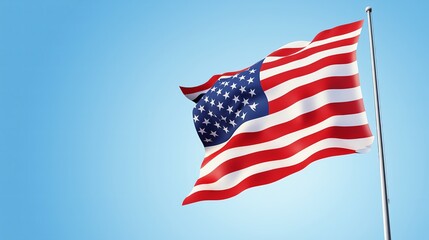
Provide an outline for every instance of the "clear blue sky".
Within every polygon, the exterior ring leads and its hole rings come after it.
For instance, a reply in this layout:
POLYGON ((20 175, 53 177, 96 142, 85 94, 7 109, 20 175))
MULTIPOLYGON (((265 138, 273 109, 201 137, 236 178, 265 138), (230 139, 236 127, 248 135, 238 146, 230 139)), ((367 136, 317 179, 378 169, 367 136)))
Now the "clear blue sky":
POLYGON ((194 129, 191 116, 193 104, 181 94, 178 85, 190 86, 202 83, 213 74, 243 68, 260 60, 273 50, 291 41, 309 40, 322 30, 361 19, 366 19, 358 47, 358 57, 363 93, 371 128, 375 134, 375 123, 365 6, 372 5, 379 75, 382 116, 384 127, 388 188, 390 196, 392 239, 429 239, 427 220, 429 213, 428 106, 427 45, 429 41, 427 5, 390 1, 251 1, 244 2, 214 1, 205 4, 200 1, 14 1, 2 0, 0 4, 0 239, 86 240, 111 239, 319 239, 383 239, 378 159, 376 144, 368 154, 331 158, 314 163, 302 171, 273 184, 248 190, 233 199, 215 202, 203 202, 182 207, 181 203, 195 182, 203 155, 203 148, 194 129))

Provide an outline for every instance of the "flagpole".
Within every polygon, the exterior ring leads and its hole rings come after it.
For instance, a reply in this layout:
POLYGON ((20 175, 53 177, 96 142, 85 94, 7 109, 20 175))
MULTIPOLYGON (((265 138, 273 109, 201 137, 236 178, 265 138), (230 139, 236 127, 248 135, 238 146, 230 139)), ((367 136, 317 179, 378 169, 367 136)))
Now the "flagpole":
POLYGON ((384 239, 389 240, 391 239, 388 201, 386 181, 385 171, 384 156, 381 121, 380 116, 380 110, 378 92, 378 88, 376 66, 374 46, 373 39, 372 16, 371 18, 372 9, 369 5, 365 10, 367 14, 368 19, 369 35, 371 55, 372 70, 373 84, 374 98, 374 102, 376 114, 377 131, 378 143, 378 147, 380 166, 380 177, 381 183, 382 203, 383 214, 384 232, 384 239))

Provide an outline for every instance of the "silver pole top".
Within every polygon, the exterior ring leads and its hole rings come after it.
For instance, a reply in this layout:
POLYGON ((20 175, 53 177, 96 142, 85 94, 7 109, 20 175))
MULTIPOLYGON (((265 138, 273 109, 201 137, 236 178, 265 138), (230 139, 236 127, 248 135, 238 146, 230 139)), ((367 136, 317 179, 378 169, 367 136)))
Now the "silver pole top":
POLYGON ((366 12, 372 12, 372 7, 371 6, 367 6, 365 9, 366 12))

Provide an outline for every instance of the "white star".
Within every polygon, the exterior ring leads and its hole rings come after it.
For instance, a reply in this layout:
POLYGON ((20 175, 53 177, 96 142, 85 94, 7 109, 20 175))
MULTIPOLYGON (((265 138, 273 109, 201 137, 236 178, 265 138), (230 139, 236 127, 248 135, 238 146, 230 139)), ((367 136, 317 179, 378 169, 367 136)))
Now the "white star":
POLYGON ((240 101, 238 96, 236 96, 234 95, 233 101, 236 103, 240 101))
POLYGON ((204 118, 203 124, 207 125, 206 126, 210 124, 210 123, 209 119, 206 119, 204 118))
POLYGON ((227 118, 221 115, 221 120, 226 122, 227 118))
POLYGON ((214 137, 217 137, 218 136, 216 132, 217 131, 211 131, 210 135, 214 137))
POLYGON ((225 94, 223 96, 225 97, 225 101, 228 97, 229 99, 229 92, 225 92, 225 94))
POLYGON ((252 97, 256 95, 255 90, 256 89, 251 89, 249 92, 249 93, 251 96, 252 97))
POLYGON ((230 132, 229 131, 227 127, 223 127, 223 129, 225 132, 226 133, 230 132))
POLYGON ((219 95, 223 92, 221 91, 223 90, 219 89, 218 88, 217 95, 219 95))
POLYGON ((217 109, 218 107, 220 112, 221 110, 221 109, 225 108, 223 107, 223 103, 222 102, 218 102, 217 109))
POLYGON ((211 93, 212 92, 216 91, 216 87, 214 87, 211 89, 211 93))
POLYGON ((238 74, 236 74, 231 78, 237 78, 238 76, 238 74))
POLYGON ((245 118, 247 113, 243 113, 241 117, 244 121, 245 118))
POLYGON ((193 119, 194 121, 195 122, 199 121, 198 116, 199 115, 194 115, 193 119))
POLYGON ((246 78, 242 75, 241 77, 240 75, 240 79, 239 77, 240 81, 245 79, 246 78))
POLYGON ((238 116, 239 118, 241 111, 241 110, 237 110, 235 114, 237 118, 238 116))
POLYGON ((225 85, 225 82, 223 81, 222 80, 221 85, 225 85))
POLYGON ((210 102, 210 105, 213 106, 215 105, 215 100, 213 98, 210 102))
POLYGON ((199 131, 198 131, 202 136, 205 132, 206 134, 205 128, 199 128, 199 131))
POLYGON ((236 83, 233 83, 230 87, 233 89, 237 88, 236 87, 236 83))
POLYGON ((208 142, 212 142, 212 140, 208 138, 204 138, 206 139, 204 141, 208 143, 208 142))
POLYGON ((252 105, 249 105, 252 110, 255 111, 256 110, 256 106, 259 104, 254 102, 252 105))
POLYGON ((249 72, 250 74, 255 73, 255 69, 251 69, 249 72))
POLYGON ((212 117, 214 116, 213 112, 209 110, 208 115, 212 117))
POLYGON ((224 86, 228 86, 229 84, 229 82, 225 82, 224 86))
POLYGON ((204 110, 205 112, 205 110, 203 105, 199 105, 201 106, 197 109, 202 113, 204 110))
POLYGON ((229 123, 230 124, 234 127, 237 125, 234 120, 230 120, 229 123))
POLYGON ((221 128, 220 124, 218 122, 214 122, 216 123, 214 124, 217 128, 221 128))
POLYGON ((250 99, 243 98, 243 101, 242 102, 244 105, 245 106, 249 104, 248 100, 250 99))
POLYGON ((209 99, 206 95, 204 99, 205 102, 209 102, 209 99))
POLYGON ((227 110, 229 113, 230 115, 233 111, 233 107, 232 106, 228 106, 227 110))
POLYGON ((248 84, 253 83, 254 78, 252 77, 251 77, 247 80, 248 82, 248 84))
POLYGON ((239 90, 241 93, 247 92, 246 91, 244 86, 243 86, 241 86, 239 90))

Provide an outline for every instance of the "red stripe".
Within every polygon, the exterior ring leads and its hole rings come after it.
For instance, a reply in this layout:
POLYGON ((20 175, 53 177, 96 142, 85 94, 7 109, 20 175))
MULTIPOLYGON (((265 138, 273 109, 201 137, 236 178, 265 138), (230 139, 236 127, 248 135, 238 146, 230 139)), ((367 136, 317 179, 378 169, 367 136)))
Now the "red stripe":
POLYGON ((323 31, 316 35, 312 42, 317 41, 323 40, 329 38, 345 34, 361 29, 363 24, 363 20, 362 20, 351 23, 342 25, 326 30, 323 31))
POLYGON ((343 89, 352 88, 360 86, 359 79, 359 74, 349 76, 340 76, 330 77, 324 78, 296 88, 280 97, 270 101, 269 104, 269 114, 271 114, 282 110, 301 100, 312 96, 323 91, 331 89, 343 89))
MULTIPOLYGON (((356 22, 339 26, 322 32, 317 35, 312 41, 317 41, 321 40, 335 36, 345 34, 357 30, 362 27, 363 20, 356 22)), ((207 90, 214 84, 219 77, 227 75, 229 76, 238 73, 247 69, 246 67, 245 69, 237 71, 224 73, 225 74, 218 74, 213 76, 205 83, 195 87, 180 87, 181 90, 185 95, 194 93, 207 90)), ((275 66, 276 61, 264 64, 260 70, 271 68, 270 66, 275 66)), ((295 59, 299 59, 304 57, 306 55, 300 55, 306 51, 299 53, 299 56, 293 55, 295 59)), ((280 48, 279 52, 283 51, 280 48)), ((276 50, 272 55, 277 52, 276 50)), ((358 38, 356 37, 356 43, 358 38)), ((294 49, 293 47, 288 49, 294 49)), ((326 46, 331 44, 326 44, 326 46)), ((286 52, 282 54, 287 54, 286 52)), ((314 48, 310 49, 313 50, 314 48)), ((337 41, 340 42, 342 41, 337 41)))
POLYGON ((182 90, 182 93, 186 95, 202 91, 205 91, 211 88, 219 78, 219 77, 223 75, 217 74, 219 75, 215 75, 212 77, 206 82, 198 86, 194 87, 184 87, 180 86, 180 90, 182 90))
POLYGON ((288 56, 271 62, 263 63, 261 67, 261 71, 280 66, 294 61, 299 60, 319 52, 323 51, 340 47, 352 45, 358 42, 359 36, 341 40, 329 43, 315 47, 304 50, 294 55, 288 56))
POLYGON ((268 55, 270 57, 284 57, 297 52, 303 49, 303 47, 299 48, 282 48, 275 51, 268 55))
POLYGON ((310 112, 301 115, 287 122, 277 125, 271 127, 258 132, 241 133, 236 135, 233 135, 229 141, 220 149, 204 159, 201 166, 203 167, 216 156, 228 149, 243 146, 247 146, 269 141, 302 129, 309 127, 325 120, 333 116, 340 115, 344 115, 360 113, 365 111, 362 99, 351 101, 352 102, 331 103, 310 112))
POLYGON ((247 68, 241 70, 232 72, 227 72, 222 74, 218 74, 213 76, 205 83, 195 87, 184 87, 180 86, 181 91, 186 95, 210 89, 220 77, 225 76, 232 76, 243 71, 247 69, 247 68))
POLYGON ((287 71, 281 73, 265 79, 265 80, 261 81, 261 85, 263 90, 265 91, 274 87, 288 80, 309 74, 316 71, 328 66, 338 64, 344 64, 351 63, 356 61, 356 56, 355 52, 348 53, 329 56, 324 58, 305 66, 287 71))
POLYGON ((226 72, 221 75, 225 76, 232 76, 236 74, 244 71, 248 69, 248 67, 237 71, 230 72, 226 72))
POLYGON ((180 86, 181 91, 186 95, 210 89, 215 83, 218 79, 218 78, 223 75, 218 74, 213 76, 205 83, 195 87, 184 87, 180 86))
POLYGON ((302 162, 296 165, 288 167, 276 169, 252 175, 245 179, 241 182, 235 186, 229 189, 220 191, 206 190, 197 192, 185 198, 182 204, 185 205, 200 201, 211 200, 220 200, 230 198, 240 193, 249 188, 267 184, 272 183, 303 169, 313 162, 327 157, 343 155, 355 153, 355 151, 347 149, 339 148, 328 148, 315 153, 308 158, 302 162))
POLYGON ((281 148, 265 150, 229 159, 220 165, 209 174, 197 180, 196 185, 203 184, 207 184, 215 182, 227 174, 258 164, 275 160, 290 158, 299 152, 320 141, 327 138, 350 139, 364 138, 372 136, 368 126, 367 124, 358 126, 341 127, 337 126, 329 127, 300 139, 287 146, 281 148))

